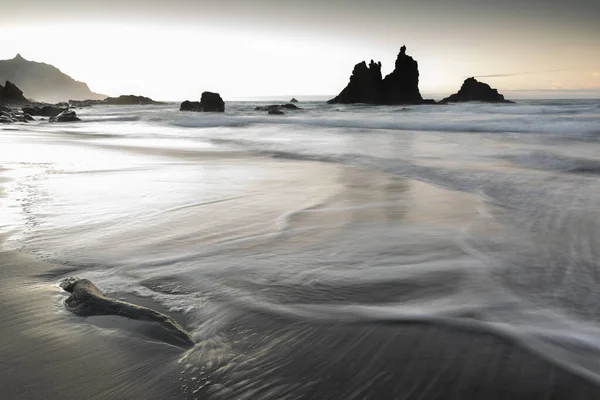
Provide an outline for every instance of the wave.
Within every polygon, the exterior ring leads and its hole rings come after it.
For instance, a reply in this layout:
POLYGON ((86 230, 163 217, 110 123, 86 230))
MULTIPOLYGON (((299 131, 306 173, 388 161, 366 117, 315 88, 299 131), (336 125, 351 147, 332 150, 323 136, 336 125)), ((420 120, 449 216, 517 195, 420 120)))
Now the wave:
POLYGON ((591 159, 580 158, 564 156, 556 154, 548 153, 535 152, 526 155, 508 156, 502 157, 521 166, 543 170, 549 170, 580 174, 600 174, 600 161, 591 159))

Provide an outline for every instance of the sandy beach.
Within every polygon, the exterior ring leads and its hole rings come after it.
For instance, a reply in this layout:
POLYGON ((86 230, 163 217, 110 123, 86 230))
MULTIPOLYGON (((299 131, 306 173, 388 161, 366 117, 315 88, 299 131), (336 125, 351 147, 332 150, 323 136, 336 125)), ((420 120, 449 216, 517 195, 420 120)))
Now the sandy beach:
MULTIPOLYGON (((551 291, 545 272, 559 270, 566 252, 559 243, 580 248, 578 263, 594 260, 594 218, 583 218, 596 206, 591 202, 568 208, 589 194, 573 187, 595 188, 589 175, 560 177, 523 167, 504 156, 472 157, 469 149, 457 154, 455 149, 478 145, 490 152, 490 140, 457 135, 461 147, 437 134, 380 135, 378 142, 370 133, 323 132, 320 146, 311 147, 315 136, 300 123, 289 140, 290 126, 277 124, 271 137, 265 127, 204 128, 192 131, 142 121, 88 123, 69 130, 59 126, 19 125, 0 131, 0 191, 2 244, 0 262, 0 384, 7 399, 97 399, 270 400, 293 399, 541 399, 598 399, 600 390, 595 383, 594 324, 540 299, 551 293, 555 302, 566 296, 574 310, 590 311, 570 296, 584 291, 551 291), (68 294, 57 287, 61 279, 73 275, 92 280, 104 294, 167 313, 189 331, 196 344, 191 350, 179 347, 153 324, 110 316, 79 318, 62 305, 68 294), (280 150, 295 146, 296 154, 280 150), (538 259, 548 263, 532 269, 538 259), (293 135, 308 135, 305 143, 293 135)), ((160 115, 170 122, 178 112, 165 108, 160 115)), ((118 113, 122 111, 91 109, 88 113, 118 113)), ((576 275, 556 278, 563 285, 576 275)))

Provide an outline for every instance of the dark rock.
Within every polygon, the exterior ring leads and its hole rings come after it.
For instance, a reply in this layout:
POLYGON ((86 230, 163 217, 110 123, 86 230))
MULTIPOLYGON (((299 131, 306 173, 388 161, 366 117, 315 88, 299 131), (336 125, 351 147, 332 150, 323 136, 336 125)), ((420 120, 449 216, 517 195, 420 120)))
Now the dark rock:
POLYGON ((188 332, 183 329, 178 323, 169 316, 148 308, 105 296, 92 282, 87 279, 81 279, 74 277, 70 277, 61 281, 59 286, 64 290, 71 294, 64 302, 65 307, 70 311, 75 314, 82 317, 87 317, 97 315, 113 315, 131 319, 157 323, 173 335, 179 345, 186 347, 190 347, 194 346, 194 341, 188 332))
POLYGON ((142 96, 130 95, 122 95, 116 98, 112 97, 106 98, 103 102, 103 104, 112 105, 156 105, 165 104, 160 102, 155 101, 147 97, 142 96))
POLYGON ((31 105, 29 106, 21 108, 23 112, 29 114, 33 116, 53 117, 57 116, 68 109, 51 105, 42 105, 44 106, 36 105, 31 105))
POLYGON ((355 65, 349 83, 338 96, 328 101, 329 104, 351 104, 355 103, 380 104, 382 100, 382 85, 381 62, 375 63, 372 59, 369 66, 364 61, 355 65))
POLYGON ((265 106, 259 106, 255 107, 255 111, 264 111, 279 110, 282 108, 290 110, 298 110, 302 109, 296 106, 296 105, 289 103, 287 104, 277 104, 265 106))
POLYGON ((438 104, 435 100, 431 99, 424 99, 422 102, 422 104, 429 105, 434 105, 438 104))
POLYGON ((80 121, 75 112, 76 111, 70 110, 65 110, 55 117, 51 117, 49 121, 52 122, 73 122, 80 121))
POLYGON ((203 92, 201 96, 200 106, 203 112, 225 112, 225 104, 221 97, 218 93, 208 92, 203 92))
POLYGON ((370 62, 369 66, 364 62, 355 65, 349 83, 339 95, 327 102, 330 104, 349 104, 360 103, 381 105, 423 104, 423 99, 418 89, 419 79, 418 62, 406 54, 406 46, 402 46, 397 58, 394 71, 382 79, 381 63, 370 62))
POLYGON ((293 98, 288 102, 292 103, 296 103, 299 101, 295 98, 293 98))
POLYGON ((180 111, 210 112, 225 112, 225 104, 221 97, 218 93, 208 92, 203 92, 201 96, 201 102, 196 102, 187 100, 180 104, 180 111))
POLYGON ((90 107, 96 105, 104 104, 103 100, 97 100, 90 99, 86 100, 69 100, 69 106, 72 108, 77 107, 81 108, 86 107, 90 107))
POLYGON ((19 104, 26 103, 29 101, 23 96, 23 92, 15 85, 9 81, 6 81, 5 86, 0 85, 0 103, 7 104, 19 104))
POLYGON ((193 102, 187 100, 180 104, 180 111, 190 111, 197 112, 201 111, 200 107, 200 102, 193 102))
POLYGON ((497 103, 513 103, 513 102, 505 99, 503 95, 499 94, 497 90, 492 88, 487 84, 476 80, 476 79, 472 77, 465 80, 458 92, 444 99, 440 102, 441 104, 457 102, 468 102, 473 101, 497 103))
POLYGON ((277 105, 259 106, 255 107, 255 111, 269 111, 281 108, 281 105, 277 104, 277 105))
POLYGON ((418 87, 419 79, 418 62, 406 54, 406 46, 402 46, 395 63, 395 67, 394 71, 383 79, 382 86, 382 104, 394 105, 401 104, 420 104, 424 102, 418 87))
POLYGON ((268 111, 268 114, 273 115, 282 115, 286 114, 282 111, 278 109, 272 109, 268 111))
POLYGON ((35 119, 30 115, 19 110, 6 106, 0 105, 0 122, 4 123, 21 122, 26 123, 35 119))

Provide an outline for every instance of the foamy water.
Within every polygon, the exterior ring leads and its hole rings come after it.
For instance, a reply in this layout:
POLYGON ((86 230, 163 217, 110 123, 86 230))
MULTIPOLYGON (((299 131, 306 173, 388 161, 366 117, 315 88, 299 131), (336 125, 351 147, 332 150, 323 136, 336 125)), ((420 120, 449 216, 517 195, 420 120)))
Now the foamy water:
MULTIPOLYGON (((520 104, 393 107, 334 106, 311 103, 281 117, 253 111, 255 103, 230 103, 226 114, 180 113, 175 105, 155 107, 101 107, 78 110, 84 123, 14 125, 1 132, 0 165, 13 180, 3 185, 7 194, 4 227, 16 230, 8 245, 76 269, 78 275, 88 277, 105 291, 130 293, 150 297, 185 314, 200 348, 186 355, 186 372, 207 361, 226 364, 244 331, 257 333, 260 329, 239 322, 245 314, 310 323, 374 324, 421 321, 502 335, 586 377, 600 380, 600 213, 600 104, 596 101, 533 101, 520 104)), ((270 345, 300 346, 299 331, 284 325, 268 330, 270 345)), ((247 362, 238 357, 236 371, 247 362)), ((264 360, 258 350, 250 358, 264 360)))

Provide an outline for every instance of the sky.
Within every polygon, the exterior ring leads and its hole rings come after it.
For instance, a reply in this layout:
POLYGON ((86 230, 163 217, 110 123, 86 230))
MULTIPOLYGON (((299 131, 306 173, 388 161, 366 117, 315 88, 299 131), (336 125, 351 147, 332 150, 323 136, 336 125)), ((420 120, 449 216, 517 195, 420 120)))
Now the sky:
POLYGON ((25 59, 52 64, 75 79, 86 82, 93 91, 109 95, 138 94, 161 100, 199 99, 202 90, 217 91, 230 100, 257 97, 335 95, 347 84, 353 66, 361 60, 382 61, 384 74, 391 72, 400 47, 405 44, 409 54, 419 62, 421 92, 426 96, 438 98, 457 91, 465 78, 475 76, 497 88, 509 97, 600 97, 600 0, 369 0, 81 0, 2 0, 0 19, 0 59, 9 59, 20 53, 25 59))

